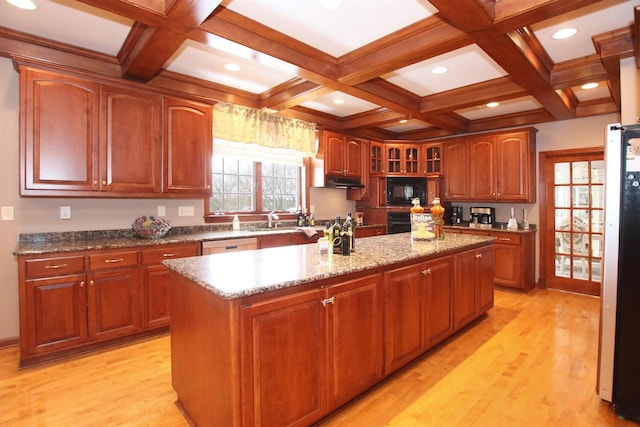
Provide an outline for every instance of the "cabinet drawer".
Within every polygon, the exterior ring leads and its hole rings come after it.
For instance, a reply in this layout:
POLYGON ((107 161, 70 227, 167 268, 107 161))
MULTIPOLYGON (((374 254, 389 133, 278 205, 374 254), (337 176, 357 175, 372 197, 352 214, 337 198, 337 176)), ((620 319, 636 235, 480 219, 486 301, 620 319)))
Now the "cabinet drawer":
POLYGON ((497 238, 496 243, 504 244, 519 245, 521 244, 521 236, 516 234, 508 233, 493 233, 490 235, 497 238))
POLYGON ((89 268, 91 271, 124 267, 135 266, 138 264, 138 251, 124 251, 122 252, 116 252, 100 254, 95 254, 89 255, 89 268))
POLYGON ((74 274, 79 274, 84 273, 85 269, 84 256, 73 256, 69 257, 59 257, 27 260, 25 260, 26 274, 26 279, 40 278, 44 277, 63 276, 74 274))
POLYGON ((168 259, 186 257, 197 256, 199 251, 197 245, 190 245, 186 246, 162 247, 161 248, 142 250, 142 264, 147 265, 159 264, 163 261, 168 259))

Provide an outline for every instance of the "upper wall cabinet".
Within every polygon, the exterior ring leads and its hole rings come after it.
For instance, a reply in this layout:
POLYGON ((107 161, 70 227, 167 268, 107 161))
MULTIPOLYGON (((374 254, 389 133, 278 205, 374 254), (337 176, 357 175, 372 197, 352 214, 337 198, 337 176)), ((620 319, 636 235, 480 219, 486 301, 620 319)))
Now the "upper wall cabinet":
POLYGON ((164 191, 170 193, 186 193, 207 195, 211 193, 211 157, 212 135, 212 105, 176 98, 163 98, 163 117, 164 177, 165 186, 164 191))
POLYGON ((99 136, 99 106, 100 88, 99 84, 83 79, 21 67, 20 78, 20 177, 21 195, 61 195, 68 191, 90 192, 99 190, 98 146, 99 136))
POLYGON ((103 197, 188 197, 210 193, 210 171, 212 106, 187 100, 165 97, 163 114, 163 97, 134 84, 100 80, 39 69, 20 65, 20 194, 24 196, 103 197))
POLYGON ((370 152, 367 154, 370 156, 369 169, 369 174, 375 176, 384 175, 385 171, 384 167, 385 163, 384 154, 385 151, 383 143, 375 141, 370 141, 370 152))
POLYGON ((446 158, 444 165, 444 199, 451 201, 473 201, 533 203, 536 199, 535 170, 535 128, 527 128, 507 133, 493 134, 451 139, 444 143, 444 151, 446 158))
POLYGON ((421 168, 420 157, 420 146, 416 144, 385 144, 386 175, 414 176, 423 175, 421 168))
POLYGON ((325 175, 330 176, 341 176, 357 178, 361 178, 362 174, 362 162, 361 158, 362 144, 360 140, 338 133, 330 131, 323 131, 322 134, 324 149, 324 159, 325 175))

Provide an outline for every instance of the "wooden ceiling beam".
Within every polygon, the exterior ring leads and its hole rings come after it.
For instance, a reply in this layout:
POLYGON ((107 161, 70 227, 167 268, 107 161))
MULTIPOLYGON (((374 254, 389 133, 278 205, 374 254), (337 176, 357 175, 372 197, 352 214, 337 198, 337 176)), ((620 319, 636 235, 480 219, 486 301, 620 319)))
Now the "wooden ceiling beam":
POLYGON ((500 77, 491 80, 423 97, 421 101, 421 112, 428 113, 449 112, 479 105, 494 101, 501 101, 525 96, 529 95, 526 91, 507 77, 500 77))
POLYGON ((552 70, 550 84, 555 89, 561 89, 578 86, 586 83, 603 81, 609 79, 609 73, 605 68, 599 55, 595 54, 584 57, 556 64, 552 70))
POLYGON ((355 129, 371 127, 376 127, 392 123, 396 123, 406 115, 385 108, 381 108, 346 117, 343 123, 343 129, 355 129))
POLYGON ((495 18, 494 22, 498 30, 504 33, 510 32, 523 27, 584 7, 601 2, 603 0, 511 0, 507 1, 497 1, 495 4, 495 18))
POLYGON ((618 107, 618 111, 620 111, 621 105, 620 59, 631 57, 638 54, 635 50, 635 46, 634 27, 630 26, 594 36, 592 38, 596 51, 599 55, 603 65, 608 74, 608 85, 614 102, 618 107))
POLYGON ((468 45, 472 42, 467 35, 444 21, 438 16, 432 16, 362 47, 339 58, 339 82, 349 85, 355 85, 394 71, 404 67, 468 45))
POLYGON ((636 67, 640 69, 640 6, 636 6, 634 9, 634 22, 633 27, 634 41, 635 55, 636 67))
POLYGON ((275 87, 265 92, 260 95, 262 108, 267 108, 278 111, 288 109, 305 102, 333 92, 333 90, 313 82, 298 78, 296 78, 275 87))

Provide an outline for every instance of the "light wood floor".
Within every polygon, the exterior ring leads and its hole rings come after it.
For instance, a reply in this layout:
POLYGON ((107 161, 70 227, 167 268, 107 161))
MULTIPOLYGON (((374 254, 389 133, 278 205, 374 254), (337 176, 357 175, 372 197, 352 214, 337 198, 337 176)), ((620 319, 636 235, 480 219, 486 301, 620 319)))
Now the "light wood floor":
MULTIPOLYGON (((639 426, 632 422, 617 418, 609 405, 599 399, 595 392, 598 333, 599 299, 554 291, 536 290, 527 295, 496 291, 496 306, 475 325, 445 343, 321 423, 328 426, 639 426)), ((174 403, 176 398, 170 382, 170 362, 169 335, 114 349, 18 371, 18 348, 0 349, 0 426, 188 426, 174 403)))

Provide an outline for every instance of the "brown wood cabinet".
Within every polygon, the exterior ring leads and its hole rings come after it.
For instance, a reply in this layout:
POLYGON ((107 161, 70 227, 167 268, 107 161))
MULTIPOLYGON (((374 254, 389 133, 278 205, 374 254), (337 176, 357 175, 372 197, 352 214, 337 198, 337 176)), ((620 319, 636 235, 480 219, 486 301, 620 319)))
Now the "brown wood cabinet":
POLYGON ((207 195, 211 194, 211 163, 213 130, 212 125, 212 119, 213 109, 211 105, 185 99, 169 97, 163 97, 163 126, 164 180, 166 193, 182 193, 207 195))
MULTIPOLYGON (((429 348, 453 334, 453 312, 457 304, 455 289, 457 256, 456 252, 442 256, 376 268, 366 273, 361 272, 303 284, 298 288, 288 288, 226 300, 176 272, 172 272, 172 382, 178 397, 178 403, 192 425, 238 425, 305 426, 310 425, 373 385, 395 369, 424 353, 429 348)), ((474 276, 485 277, 488 268, 489 286, 473 292, 475 319, 492 304, 492 256, 485 256, 481 263, 474 255, 493 254, 493 246, 487 242, 473 249, 461 250, 460 255, 470 253, 474 270, 460 279, 479 285, 485 283, 474 276)))
POLYGON ((454 327, 456 331, 466 325, 493 306, 494 269, 494 251, 493 246, 467 251, 454 255, 454 327))
POLYGON ((454 201, 519 202, 533 203, 536 199, 535 170, 535 128, 526 128, 507 133, 496 133, 467 137, 454 138, 444 143, 444 150, 447 161, 443 164, 444 176, 444 200, 454 201))
POLYGON ((356 238, 360 238, 384 235, 386 234, 386 227, 383 225, 375 225, 377 226, 372 226, 360 227, 356 228, 356 238))
POLYGON ((142 280, 142 324, 143 328, 155 328, 168 326, 170 319, 170 309, 168 296, 170 283, 170 277, 169 270, 161 264, 163 260, 186 257, 196 256, 200 254, 199 244, 188 244, 184 245, 164 245, 160 248, 146 249, 141 250, 142 280))
POLYGON ((185 197, 210 194, 210 164, 212 137, 212 106, 181 98, 165 97, 145 89, 140 85, 40 69, 20 64, 20 195, 28 196, 103 197, 185 197))
POLYGON ((433 176, 441 176, 443 173, 443 148, 442 143, 428 143, 421 146, 422 156, 424 159, 423 173, 428 177, 433 176))
POLYGON ((380 275, 373 275, 332 286, 325 290, 315 290, 262 302, 241 308, 241 330, 243 346, 242 387, 243 400, 250 402, 243 414, 243 424, 268 426, 307 425, 331 409, 338 407, 378 381, 382 375, 382 316, 380 292, 380 275))
POLYGON ((528 292, 535 287, 535 232, 517 233, 503 231, 485 230, 464 230, 447 228, 445 233, 463 232, 467 234, 486 235, 497 237, 494 243, 495 257, 494 282, 496 285, 524 291, 528 292))
POLYGON ((385 174, 385 168, 384 170, 385 161, 384 157, 385 151, 383 143, 375 141, 370 141, 370 164, 369 171, 370 175, 375 176, 380 176, 385 174))
POLYGON ((331 131, 324 130, 322 134, 324 150, 324 159, 325 175, 334 176, 344 176, 348 177, 361 178, 363 172, 361 159, 362 155, 361 141, 346 135, 331 131))
POLYGON ((384 290, 385 312, 385 373, 393 372, 448 336, 453 332, 453 294, 452 289, 453 257, 444 257, 438 259, 385 272, 384 290))
POLYGON ((199 243, 180 245, 168 245, 147 250, 129 249, 102 250, 43 255, 27 255, 19 257, 19 278, 21 366, 26 366, 122 341, 134 336, 147 334, 168 325, 168 302, 167 298, 168 270, 160 264, 162 259, 200 254, 199 243), (159 257, 160 251, 167 256, 159 257))
POLYGON ((161 96, 127 87, 101 85, 101 116, 103 120, 100 138, 100 158, 99 189, 105 191, 128 193, 160 193, 162 189, 161 103, 161 96))
POLYGON ((385 155, 386 175, 390 176, 394 175, 409 176, 418 176, 423 175, 420 157, 421 150, 419 144, 391 144, 387 143, 385 146, 385 155))

